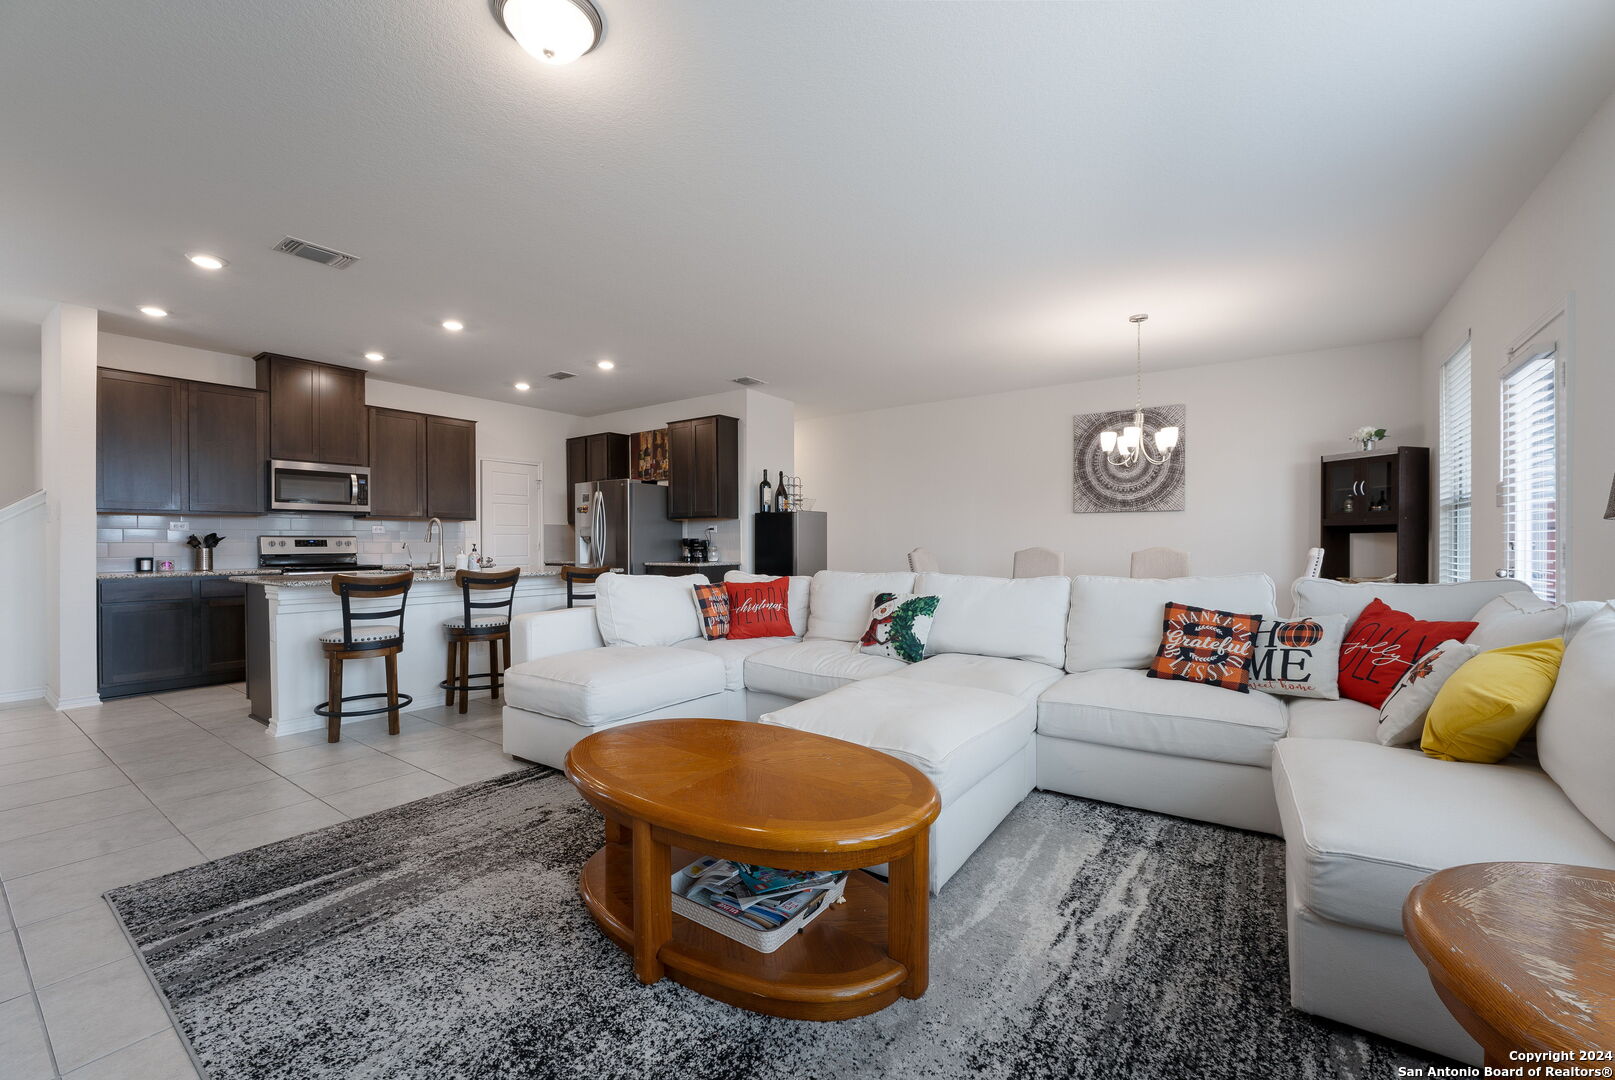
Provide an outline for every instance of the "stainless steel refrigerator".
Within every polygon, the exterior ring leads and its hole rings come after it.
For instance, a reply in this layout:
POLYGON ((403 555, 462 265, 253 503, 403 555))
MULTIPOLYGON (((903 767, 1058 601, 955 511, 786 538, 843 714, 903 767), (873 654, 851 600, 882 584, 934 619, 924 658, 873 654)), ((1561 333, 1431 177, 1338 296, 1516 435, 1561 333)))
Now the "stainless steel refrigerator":
POLYGON ((586 566, 607 566, 622 569, 631 574, 644 574, 646 561, 678 561, 683 523, 667 519, 667 487, 633 480, 610 480, 575 484, 575 508, 576 564, 586 566))

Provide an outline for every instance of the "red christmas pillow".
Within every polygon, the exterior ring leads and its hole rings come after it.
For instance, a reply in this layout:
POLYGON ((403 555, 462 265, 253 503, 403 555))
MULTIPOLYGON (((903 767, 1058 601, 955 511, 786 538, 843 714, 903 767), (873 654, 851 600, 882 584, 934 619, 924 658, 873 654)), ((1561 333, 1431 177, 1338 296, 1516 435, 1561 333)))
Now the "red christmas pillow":
POLYGON ((1342 696, 1379 708, 1406 672, 1426 653, 1446 640, 1465 641, 1478 624, 1466 621, 1435 622, 1418 620, 1375 599, 1364 610, 1348 634, 1341 648, 1339 685, 1342 696))
POLYGON ((747 583, 728 582, 724 585, 729 601, 729 624, 727 637, 731 640, 737 639, 794 636, 789 616, 788 596, 789 580, 786 576, 767 581, 747 583))

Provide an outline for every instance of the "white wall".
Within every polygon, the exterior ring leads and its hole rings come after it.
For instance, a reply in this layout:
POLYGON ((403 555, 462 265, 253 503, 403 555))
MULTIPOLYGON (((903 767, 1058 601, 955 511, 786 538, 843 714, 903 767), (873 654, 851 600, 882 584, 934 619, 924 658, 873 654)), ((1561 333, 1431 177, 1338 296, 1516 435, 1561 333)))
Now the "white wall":
POLYGON ((796 462, 807 492, 828 515, 830 567, 869 571, 902 568, 906 552, 917 545, 932 549, 948 572, 1009 575, 1014 550, 1039 544, 1065 552, 1067 573, 1127 574, 1130 552, 1158 544, 1188 549, 1195 573, 1267 572, 1282 588, 1301 572, 1306 550, 1318 542, 1319 455, 1347 452, 1346 433, 1368 422, 1389 428, 1391 445, 1424 445, 1417 341, 1402 341, 1147 374, 1146 403, 1186 403, 1187 509, 1174 513, 1073 514, 1071 508, 1072 416, 1133 407, 1133 378, 1118 378, 801 421, 796 426, 796 462))
POLYGON ((49 312, 42 326, 40 408, 41 470, 46 499, 43 624, 45 631, 46 700, 54 707, 69 708, 98 703, 98 672, 85 646, 96 640, 97 603, 95 577, 96 417, 98 311, 60 303, 49 312))
POLYGON ((1568 514, 1568 598, 1577 599, 1615 598, 1615 521, 1602 520, 1615 471, 1615 282, 1615 97, 1607 101, 1488 249, 1423 337, 1427 424, 1434 438, 1438 417, 1435 393, 1440 365, 1472 334, 1473 516, 1471 576, 1490 577, 1504 562, 1502 519, 1493 494, 1499 478, 1499 376, 1510 346, 1541 317, 1562 306, 1570 307, 1567 330, 1570 418, 1568 514))
POLYGON ((13 394, 0 394, 0 507, 4 507, 37 490, 37 440, 35 395, 13 394))
POLYGON ((46 581, 40 567, 47 565, 45 545, 46 509, 44 496, 36 494, 8 506, 0 506, 0 549, 7 553, 0 566, 0 656, 0 702, 33 700, 45 696, 47 680, 46 637, 40 629, 47 622, 46 581))

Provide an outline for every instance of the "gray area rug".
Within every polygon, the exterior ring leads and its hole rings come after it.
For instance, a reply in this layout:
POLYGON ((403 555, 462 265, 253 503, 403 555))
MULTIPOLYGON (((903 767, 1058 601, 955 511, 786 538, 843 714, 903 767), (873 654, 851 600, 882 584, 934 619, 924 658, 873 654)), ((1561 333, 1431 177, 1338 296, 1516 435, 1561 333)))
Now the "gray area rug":
POLYGON ((868 1018, 827 1024, 770 1019, 710 1001, 668 981, 647 988, 634 981, 627 957, 598 933, 577 896, 578 868, 601 843, 601 821, 557 772, 538 768, 487 781, 108 893, 202 1066, 211 1078, 586 1078, 1097 1077, 1385 1078, 1418 1061, 1403 1047, 1295 1012, 1287 1005, 1282 843, 1274 838, 1046 793, 1034 793, 1008 818, 934 903, 930 991, 868 1018))

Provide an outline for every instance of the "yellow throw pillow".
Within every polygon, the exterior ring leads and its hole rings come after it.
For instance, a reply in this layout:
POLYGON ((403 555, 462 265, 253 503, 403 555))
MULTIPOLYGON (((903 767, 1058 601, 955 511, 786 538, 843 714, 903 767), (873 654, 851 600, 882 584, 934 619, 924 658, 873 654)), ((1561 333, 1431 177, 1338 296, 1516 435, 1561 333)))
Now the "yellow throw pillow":
POLYGON ((1507 757, 1540 716, 1553 689, 1564 650, 1564 640, 1557 638, 1482 652, 1461 665, 1441 688, 1429 710, 1421 743, 1422 752, 1438 759, 1492 764, 1507 757))

